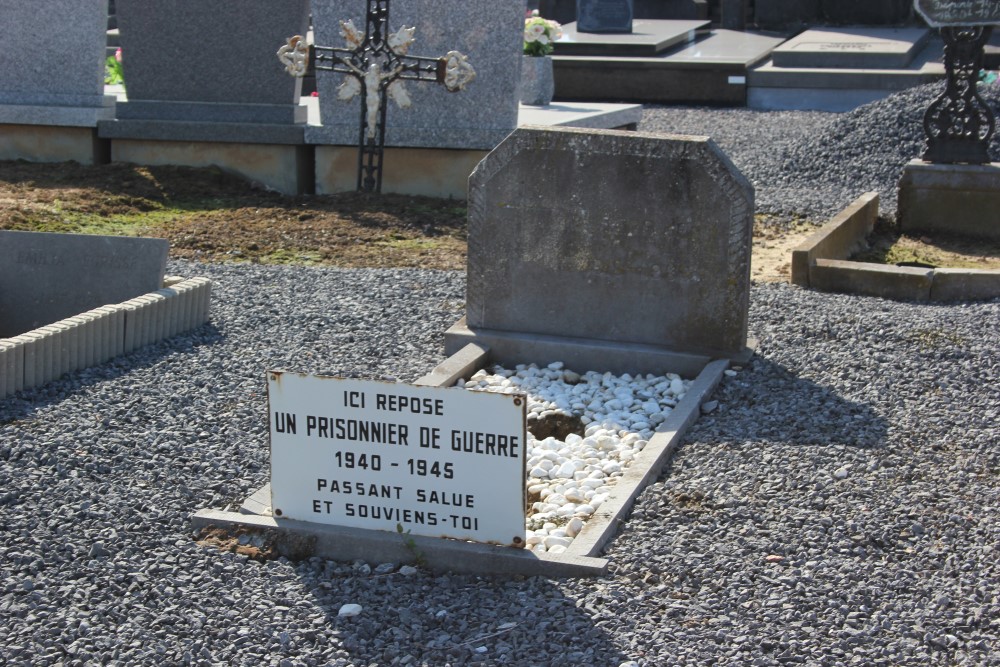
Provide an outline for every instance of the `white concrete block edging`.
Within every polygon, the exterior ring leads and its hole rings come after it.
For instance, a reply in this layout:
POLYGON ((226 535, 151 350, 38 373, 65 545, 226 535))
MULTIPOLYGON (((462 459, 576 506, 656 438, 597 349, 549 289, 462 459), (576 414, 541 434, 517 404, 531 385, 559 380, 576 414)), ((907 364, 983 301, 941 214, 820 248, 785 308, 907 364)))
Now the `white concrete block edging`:
MULTIPOLYGON (((701 405, 709 399, 729 365, 729 360, 710 361, 698 374, 686 394, 618 481, 612 492, 563 554, 538 554, 530 550, 419 536, 403 536, 387 532, 325 525, 272 517, 269 505, 269 489, 267 484, 248 498, 239 512, 204 509, 191 516, 191 528, 197 531, 216 527, 231 532, 242 530, 260 533, 283 555, 292 558, 316 556, 342 561, 361 560, 373 563, 419 563, 433 571, 461 572, 497 576, 545 576, 554 578, 604 575, 609 561, 602 556, 604 548, 625 521, 637 497, 647 485, 655 480, 680 443, 686 431, 700 415, 701 405)), ((469 344, 415 383, 430 386, 450 386, 460 377, 466 378, 489 364, 489 349, 481 345, 469 344)))
POLYGON ((209 320, 212 281, 203 277, 189 278, 167 277, 163 289, 117 304, 102 306, 11 338, 0 339, 0 399, 21 391, 41 386, 70 372, 94 366, 147 345, 195 328, 209 320))

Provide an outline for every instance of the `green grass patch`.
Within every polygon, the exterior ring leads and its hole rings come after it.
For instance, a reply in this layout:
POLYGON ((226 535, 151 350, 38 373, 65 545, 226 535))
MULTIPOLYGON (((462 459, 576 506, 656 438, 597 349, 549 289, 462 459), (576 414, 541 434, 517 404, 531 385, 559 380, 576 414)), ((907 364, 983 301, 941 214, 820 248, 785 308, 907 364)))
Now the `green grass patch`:
POLYGON ((57 201, 55 204, 39 206, 30 211, 22 210, 11 228, 25 231, 124 236, 136 236, 147 235, 166 225, 191 214, 181 210, 168 208, 108 215, 65 210, 57 201))
POLYGON ((922 349, 929 350, 950 347, 965 347, 968 341, 963 337, 949 330, 937 329, 920 329, 910 332, 908 337, 919 344, 922 349))
MULTIPOLYGON (((323 264, 323 258, 321 254, 315 251, 305 250, 288 249, 282 248, 263 254, 257 259, 260 263, 269 264, 291 265, 302 266, 311 266, 323 264)), ((234 261, 246 260, 247 258, 235 257, 234 261)))
POLYGON ((381 241, 377 244, 393 249, 414 251, 421 250, 430 250, 442 248, 443 244, 440 240, 431 238, 395 238, 388 241, 381 241))

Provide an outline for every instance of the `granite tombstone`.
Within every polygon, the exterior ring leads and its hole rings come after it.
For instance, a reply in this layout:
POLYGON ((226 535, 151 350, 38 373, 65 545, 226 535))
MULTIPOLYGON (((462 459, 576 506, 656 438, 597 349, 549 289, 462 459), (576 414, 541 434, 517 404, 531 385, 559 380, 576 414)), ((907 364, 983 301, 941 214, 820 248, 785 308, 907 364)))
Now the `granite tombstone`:
POLYGON ((29 2, 2 0, 0 4, 0 44, 4 45, 0 59, 0 123, 11 124, 95 127, 98 120, 112 117, 114 98, 104 95, 104 64, 106 43, 107 1, 103 0, 81 3, 76 0, 36 0, 29 2))
MULTIPOLYGON (((227 141, 225 124, 233 127, 253 124, 260 143, 269 140, 267 125, 297 125, 300 140, 307 110, 298 104, 301 81, 287 76, 274 58, 275 45, 283 42, 290 34, 305 33, 308 26, 308 0, 242 0, 238 3, 205 2, 200 0, 159 0, 154 3, 139 0, 118 0, 117 9, 128 101, 118 105, 117 118, 143 130, 146 138, 227 141), (207 128, 202 137, 195 134, 198 127, 207 128), (225 34, 224 44, 217 39, 225 34)), ((232 140, 248 140, 239 133, 232 140)), ((290 134, 277 132, 285 140, 290 134)))
POLYGON ((708 137, 668 136, 628 132, 520 127, 482 161, 470 177, 467 328, 550 336, 562 336, 662 347, 673 351, 738 356, 746 349, 750 274, 749 269, 754 203, 753 187, 708 137))
POLYGON ((861 26, 884 26, 904 24, 910 19, 911 9, 909 0, 755 0, 754 11, 757 27, 767 29, 785 29, 817 24, 861 26))
POLYGON ((958 26, 989 26, 1000 24, 1000 3, 995 0, 915 0, 914 6, 918 13, 933 27, 958 26))
POLYGON ((634 0, 577 0, 576 12, 577 22, 577 30, 581 32, 602 33, 631 33, 633 28, 634 6, 634 0))
MULTIPOLYGON (((684 20, 707 19, 710 14, 707 0, 633 0, 633 19, 684 20)), ((577 20, 577 0, 540 0, 536 3, 529 3, 529 7, 536 4, 542 16, 566 24, 577 20)), ((743 3, 747 0, 738 0, 743 3)))

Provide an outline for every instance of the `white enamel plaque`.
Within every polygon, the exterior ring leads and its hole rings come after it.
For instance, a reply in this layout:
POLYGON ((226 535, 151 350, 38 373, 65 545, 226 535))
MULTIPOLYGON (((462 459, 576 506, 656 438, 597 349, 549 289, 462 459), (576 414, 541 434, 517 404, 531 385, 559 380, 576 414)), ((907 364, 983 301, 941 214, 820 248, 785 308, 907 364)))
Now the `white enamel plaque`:
POLYGON ((523 547, 525 526, 525 398, 520 396, 272 371, 268 375, 272 510, 276 517, 320 523, 523 547))

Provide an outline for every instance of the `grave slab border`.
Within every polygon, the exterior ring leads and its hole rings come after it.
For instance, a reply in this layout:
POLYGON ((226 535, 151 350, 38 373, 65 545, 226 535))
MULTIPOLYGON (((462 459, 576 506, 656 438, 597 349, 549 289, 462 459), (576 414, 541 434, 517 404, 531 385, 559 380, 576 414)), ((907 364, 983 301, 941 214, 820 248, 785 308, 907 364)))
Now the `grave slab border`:
MULTIPOLYGON (((337 560, 364 560, 369 562, 420 563, 432 571, 458 572, 497 576, 544 576, 555 578, 598 576, 606 574, 609 560, 601 555, 604 548, 625 522, 633 504, 644 488, 656 478, 679 445, 686 431, 696 420, 704 403, 718 386, 729 363, 727 359, 710 361, 706 359, 688 391, 619 480, 609 497, 563 554, 538 554, 528 550, 418 536, 401 536, 390 532, 331 526, 277 518, 270 515, 269 490, 267 484, 246 499, 240 512, 203 509, 190 516, 192 530, 217 528, 233 531, 241 529, 262 533, 282 555, 293 557, 315 556, 337 560)), ((495 360, 491 348, 473 342, 461 348, 415 383, 426 386, 451 386, 460 377, 466 378, 495 360)))
POLYGON ((10 338, 0 338, 0 399, 47 384, 67 373, 98 365, 144 346, 198 327, 209 320, 212 281, 203 277, 190 278, 168 277, 163 280, 164 288, 117 304, 107 305, 49 324, 10 338))
POLYGON ((847 259, 863 242, 872 229, 878 214, 878 193, 865 193, 795 249, 792 254, 792 284, 828 292, 847 293, 909 301, 944 302, 991 299, 1000 297, 1000 270, 992 270, 902 267, 872 263, 851 261, 847 259))

